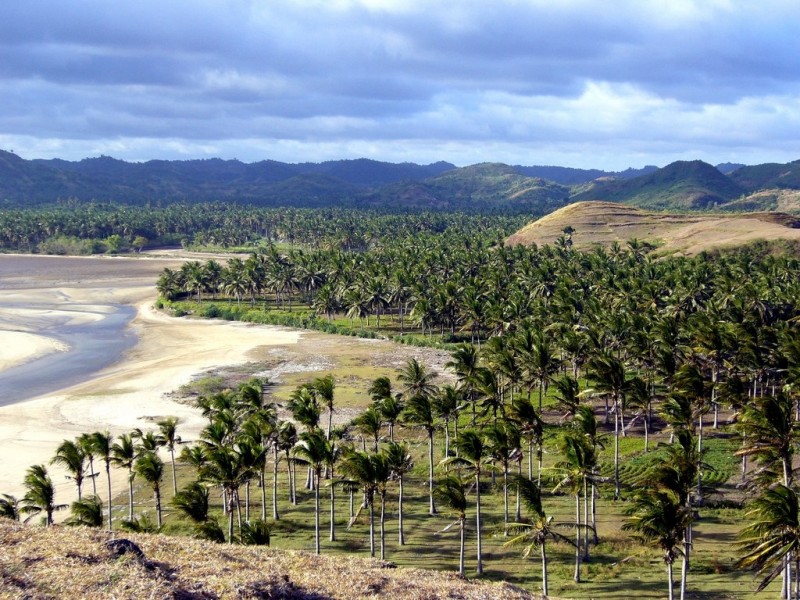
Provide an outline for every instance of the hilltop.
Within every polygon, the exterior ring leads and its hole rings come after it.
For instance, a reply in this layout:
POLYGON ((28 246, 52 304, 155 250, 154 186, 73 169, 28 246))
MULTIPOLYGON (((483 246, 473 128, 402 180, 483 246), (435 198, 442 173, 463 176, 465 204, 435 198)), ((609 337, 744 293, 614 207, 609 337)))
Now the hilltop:
POLYGON ((622 202, 643 208, 656 209, 688 209, 692 210, 713 208, 744 195, 745 190, 730 177, 723 174, 719 169, 701 161, 678 161, 650 173, 631 179, 600 180, 585 190, 573 196, 572 201, 593 200, 600 200, 622 202))
POLYGON ((361 598, 365 597, 392 598, 535 599, 528 592, 510 585, 461 580, 453 573, 394 568, 390 563, 358 558, 334 558, 267 548, 220 545, 187 538, 142 534, 124 534, 125 538, 135 543, 145 556, 138 559, 131 551, 119 557, 105 544, 111 539, 119 537, 99 530, 55 526, 50 528, 24 526, 0 517, 0 545, 3 549, 3 559, 0 565, 0 598, 170 598, 174 599, 273 598, 316 600, 361 598))
POLYGON ((633 238, 658 245, 661 251, 693 254, 719 247, 739 245, 761 239, 771 240, 782 239, 800 241, 800 219, 779 213, 755 213, 719 215, 693 213, 675 214, 651 212, 627 205, 611 202, 589 201, 571 204, 525 226, 507 239, 508 245, 525 244, 553 244, 563 233, 565 228, 573 227, 572 241, 575 248, 584 249, 599 245, 607 246, 615 242, 622 244, 633 238))

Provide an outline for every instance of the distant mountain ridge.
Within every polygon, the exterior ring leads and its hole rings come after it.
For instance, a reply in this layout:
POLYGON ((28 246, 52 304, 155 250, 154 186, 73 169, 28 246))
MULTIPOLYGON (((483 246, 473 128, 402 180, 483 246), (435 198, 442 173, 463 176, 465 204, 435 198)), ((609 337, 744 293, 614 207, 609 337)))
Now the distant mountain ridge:
POLYGON ((155 160, 135 164, 106 156, 75 161, 56 159, 25 160, 13 153, 0 150, 0 206, 36 206, 68 199, 128 204, 227 201, 266 206, 324 207, 331 206, 402 209, 425 209, 546 213, 578 200, 599 200, 621 202, 645 208, 663 210, 795 210, 800 182, 800 162, 747 166, 732 162, 713 166, 701 161, 678 161, 661 168, 650 166, 617 172, 550 166, 511 166, 499 163, 484 163, 460 168, 442 161, 425 165, 410 163, 392 163, 362 159, 290 164, 271 160, 248 163, 217 158, 179 161, 155 160))

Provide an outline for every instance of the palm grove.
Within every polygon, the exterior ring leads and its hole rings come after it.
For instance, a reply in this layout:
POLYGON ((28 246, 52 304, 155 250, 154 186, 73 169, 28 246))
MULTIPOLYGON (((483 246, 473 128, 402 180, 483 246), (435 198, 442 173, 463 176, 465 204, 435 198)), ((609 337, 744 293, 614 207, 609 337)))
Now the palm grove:
MULTIPOLYGON (((373 403, 356 419, 334 426, 336 380, 323 376, 298 387, 285 407, 274 404, 257 381, 197 399, 209 422, 197 442, 181 450, 179 464, 191 466, 195 480, 179 490, 173 482, 171 504, 191 521, 197 534, 219 541, 264 542, 280 522, 282 510, 306 498, 313 502, 314 550, 336 541, 336 515, 347 509, 349 527, 366 526, 371 556, 387 556, 387 512, 398 519, 391 530, 395 544, 407 544, 403 516, 411 497, 424 504, 430 519, 441 513, 454 516, 459 535, 459 573, 466 573, 465 546, 469 538, 477 574, 484 570, 483 536, 500 535, 508 544, 539 555, 542 591, 548 593, 549 542, 572 549, 574 581, 586 578, 585 566, 599 542, 597 514, 600 497, 624 503, 626 531, 662 556, 670 599, 677 565, 682 599, 690 588, 693 541, 705 507, 715 501, 714 488, 729 479, 740 479, 748 525, 741 530, 738 567, 757 571, 762 587, 780 578, 783 597, 799 597, 800 525, 793 456, 797 438, 800 343, 798 324, 799 260, 756 246, 709 256, 655 258, 649 246, 636 242, 583 253, 572 250, 568 232, 553 247, 505 247, 492 236, 452 228, 440 233, 382 238, 368 249, 308 248, 282 252, 273 246, 226 262, 188 262, 179 270, 164 270, 157 286, 166 304, 186 298, 178 310, 233 319, 274 312, 297 313, 308 326, 445 345, 450 353, 447 383, 413 359, 398 373, 376 379, 368 391, 373 403), (723 430, 742 469, 736 476, 707 462, 709 446, 723 430), (224 530, 209 511, 211 490, 218 492, 225 517, 224 530), (572 516, 556 521, 545 507, 568 499, 572 516), (503 518, 489 527, 483 515, 487 492, 503 518), (644 439, 643 451, 622 461, 623 447, 633 437, 644 439)), ((111 441, 75 442, 85 457, 124 469, 130 481, 138 477, 152 487, 157 518, 161 524, 161 480, 166 472, 156 449, 170 443, 163 429, 156 434, 139 432, 111 441)), ((40 488, 48 486, 44 464, 28 471, 20 512, 50 516, 59 505, 40 488)), ((55 459, 70 470, 80 491, 78 462, 60 447, 55 459)), ((16 515, 16 501, 8 497, 2 506, 16 515)), ((73 520, 83 511, 73 504, 73 520)), ((142 524, 130 511, 128 522, 142 524)))

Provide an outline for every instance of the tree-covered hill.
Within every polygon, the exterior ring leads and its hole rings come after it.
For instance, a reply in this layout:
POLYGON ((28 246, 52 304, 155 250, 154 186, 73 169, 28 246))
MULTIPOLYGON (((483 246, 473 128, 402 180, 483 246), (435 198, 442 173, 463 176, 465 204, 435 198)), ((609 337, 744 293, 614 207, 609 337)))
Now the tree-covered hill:
POLYGON ((775 188, 782 189, 800 189, 800 160, 785 164, 771 163, 743 167, 729 174, 732 180, 748 192, 753 192, 759 190, 775 188))
POLYGON ((600 200, 622 202, 643 208, 658 209, 708 209, 730 201, 745 194, 745 189, 713 166, 701 161, 677 161, 653 172, 628 180, 615 179, 607 181, 599 181, 589 189, 573 196, 572 200, 600 200))

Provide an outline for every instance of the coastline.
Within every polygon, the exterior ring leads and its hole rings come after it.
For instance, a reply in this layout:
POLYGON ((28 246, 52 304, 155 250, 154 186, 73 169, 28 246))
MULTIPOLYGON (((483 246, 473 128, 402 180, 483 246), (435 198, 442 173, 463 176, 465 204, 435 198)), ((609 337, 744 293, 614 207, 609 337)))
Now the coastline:
MULTIPOLYGON (((243 364, 254 358, 258 349, 267 346, 296 343, 303 332, 273 327, 230 322, 173 318, 155 311, 152 306, 156 296, 152 284, 163 265, 158 261, 146 260, 147 268, 138 270, 134 277, 119 277, 119 269, 104 269, 100 275, 92 269, 98 263, 79 258, 80 263, 68 262, 73 273, 34 274, 34 281, 27 277, 30 287, 14 286, 0 291, 0 299, 42 297, 61 299, 66 307, 74 305, 93 306, 115 304, 132 305, 137 309, 129 328, 136 336, 135 344, 118 361, 78 384, 0 408, 0 445, 4 458, 0 463, 0 493, 23 495, 22 482, 25 470, 32 464, 48 464, 59 443, 87 432, 108 430, 116 436, 138 427, 145 429, 155 428, 156 420, 172 415, 180 419, 179 433, 184 440, 194 439, 205 423, 196 409, 173 401, 169 394, 199 374, 214 367, 243 364), (64 286, 66 277, 76 287, 64 286)), ((76 496, 75 487, 61 468, 48 466, 55 484, 59 503, 70 503, 76 496)), ((126 490, 127 482, 120 472, 111 477, 116 491, 126 490)), ((27 357, 46 349, 46 341, 40 345, 33 343, 27 357)))

